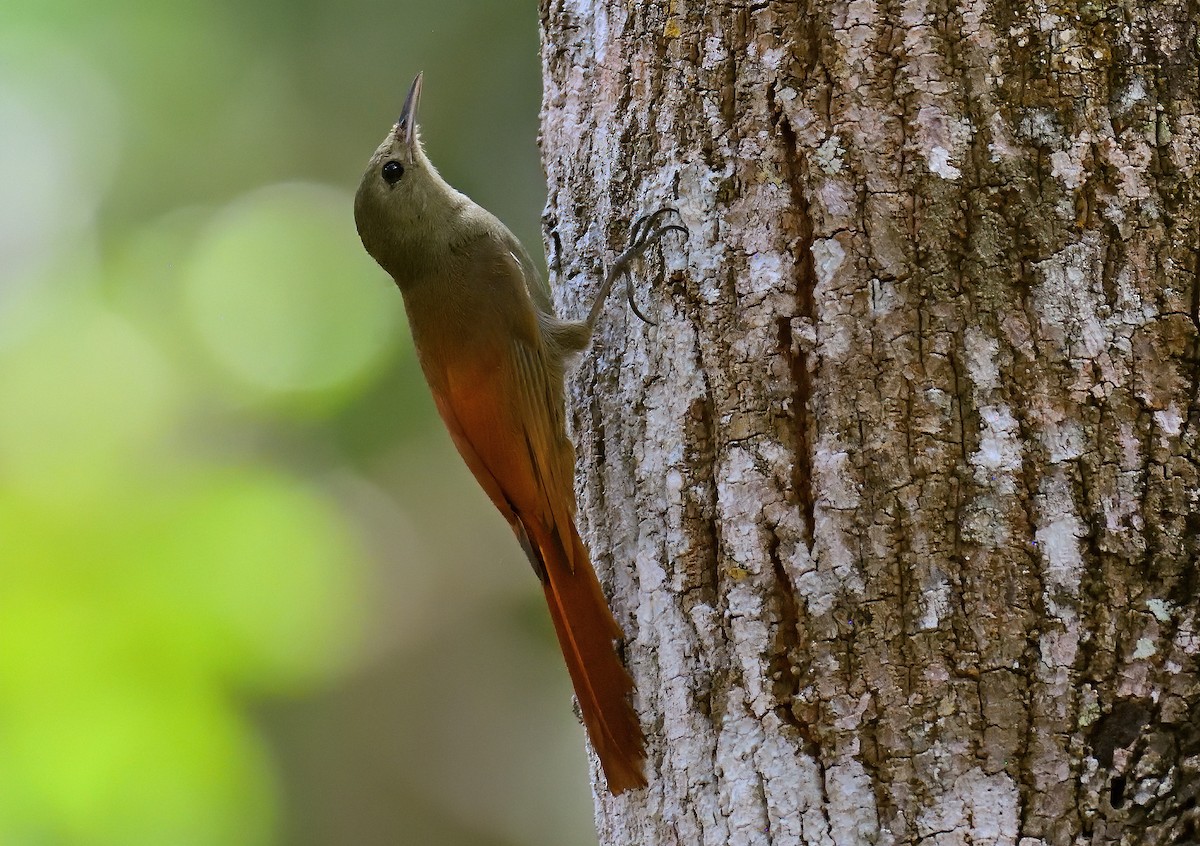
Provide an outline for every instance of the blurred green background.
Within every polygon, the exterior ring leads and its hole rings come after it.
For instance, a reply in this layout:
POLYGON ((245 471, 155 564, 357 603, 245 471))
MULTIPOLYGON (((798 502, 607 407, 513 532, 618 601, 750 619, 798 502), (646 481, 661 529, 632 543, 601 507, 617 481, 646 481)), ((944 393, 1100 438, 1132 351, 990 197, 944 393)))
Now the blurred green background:
POLYGON ((426 71, 422 124, 428 152, 450 181, 507 221, 537 255, 544 187, 535 144, 540 87, 535 0, 435 2, 183 0, 94 4, 71 0, 5 0, 0 11, 0 846, 271 844, 557 844, 594 842, 582 734, 536 581, 506 527, 466 472, 437 420, 411 350, 398 291, 360 249, 350 203, 366 159, 392 125, 414 72, 426 71))

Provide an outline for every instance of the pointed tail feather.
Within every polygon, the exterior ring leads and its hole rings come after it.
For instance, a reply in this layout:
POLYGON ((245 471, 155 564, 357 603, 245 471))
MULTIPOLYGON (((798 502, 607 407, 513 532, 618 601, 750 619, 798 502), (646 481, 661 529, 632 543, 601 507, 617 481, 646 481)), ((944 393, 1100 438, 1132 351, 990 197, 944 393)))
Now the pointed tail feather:
POLYGON ((571 537, 538 538, 538 547, 546 574, 543 585, 551 616, 576 694, 587 731, 604 771, 610 792, 619 794, 628 789, 644 787, 647 783, 644 773, 645 741, 637 715, 627 697, 634 689, 633 681, 616 654, 614 641, 621 636, 621 630, 612 615, 583 545, 574 526, 569 523, 571 537), (571 544, 573 554, 568 558, 563 540, 571 544))

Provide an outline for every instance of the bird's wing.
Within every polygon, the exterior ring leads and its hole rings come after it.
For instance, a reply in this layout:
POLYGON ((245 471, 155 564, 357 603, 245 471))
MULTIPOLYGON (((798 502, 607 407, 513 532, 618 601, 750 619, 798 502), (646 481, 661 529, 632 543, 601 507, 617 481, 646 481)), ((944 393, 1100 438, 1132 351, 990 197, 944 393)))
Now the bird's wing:
MULTIPOLYGON (((435 393, 435 403, 462 457, 486 493, 524 542, 531 537, 556 538, 570 569, 574 569, 575 553, 567 538, 572 530, 575 505, 573 485, 573 448, 564 434, 556 438, 556 427, 561 425, 547 399, 535 349, 521 341, 510 340, 492 356, 445 367, 441 391, 435 393)), ((526 549, 540 578, 546 578, 543 556, 526 549)))
POLYGON ((564 530, 573 523, 575 504, 573 481, 574 449, 565 431, 562 365, 543 344, 538 313, 530 295, 522 261, 504 243, 488 238, 471 250, 470 284, 489 293, 492 311, 482 315, 463 337, 450 340, 456 345, 452 354, 438 355, 440 372, 432 383, 438 408, 468 466, 510 523, 519 514, 522 523, 537 522, 545 529, 563 535, 568 562, 574 559, 564 530))
POLYGON ((634 686, 615 650, 614 641, 621 636, 574 524, 573 447, 565 432, 562 366, 542 342, 537 313, 526 288, 520 261, 500 244, 496 250, 481 253, 471 284, 494 287, 511 286, 501 294, 520 297, 520 307, 503 309, 491 317, 500 322, 481 339, 463 340, 466 351, 445 364, 437 404, 454 440, 470 469, 513 527, 540 578, 587 729, 614 793, 643 785, 644 740, 637 716, 627 699, 634 686))
POLYGON ((509 235, 507 247, 519 264, 526 287, 536 308, 544 314, 553 316, 554 312, 547 281, 543 275, 538 269, 528 252, 516 237, 509 235))

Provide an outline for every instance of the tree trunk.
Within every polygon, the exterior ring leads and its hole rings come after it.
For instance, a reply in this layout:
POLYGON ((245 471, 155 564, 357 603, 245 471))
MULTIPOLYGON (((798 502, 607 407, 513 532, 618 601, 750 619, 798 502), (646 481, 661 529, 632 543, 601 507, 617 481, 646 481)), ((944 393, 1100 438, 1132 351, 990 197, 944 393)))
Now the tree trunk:
POLYGON ((1194 0, 1011 3, 1007 0, 814 0, 807 3, 542 0, 545 92, 542 141, 550 194, 544 222, 560 311, 581 316, 635 216, 667 204, 678 208, 691 235, 669 236, 634 272, 644 325, 614 296, 571 385, 571 416, 578 447, 581 525, 620 623, 650 749, 650 788, 617 797, 597 794, 597 823, 604 846, 783 844, 1192 844, 1200 841, 1200 604, 1198 484, 1200 252, 1200 4, 1194 0))

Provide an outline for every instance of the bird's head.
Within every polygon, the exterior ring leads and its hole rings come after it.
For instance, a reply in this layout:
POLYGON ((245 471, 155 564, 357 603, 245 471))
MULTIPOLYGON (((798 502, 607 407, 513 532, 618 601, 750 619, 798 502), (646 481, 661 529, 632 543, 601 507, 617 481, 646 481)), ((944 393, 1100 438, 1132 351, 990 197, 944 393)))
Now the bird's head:
POLYGON ((422 75, 418 74, 411 85, 399 119, 371 158, 356 193, 354 211, 357 229, 366 250, 381 266, 399 280, 416 269, 423 257, 422 252, 436 246, 436 240, 450 222, 463 197, 443 180, 426 157, 419 138, 417 116, 422 87, 422 75))

